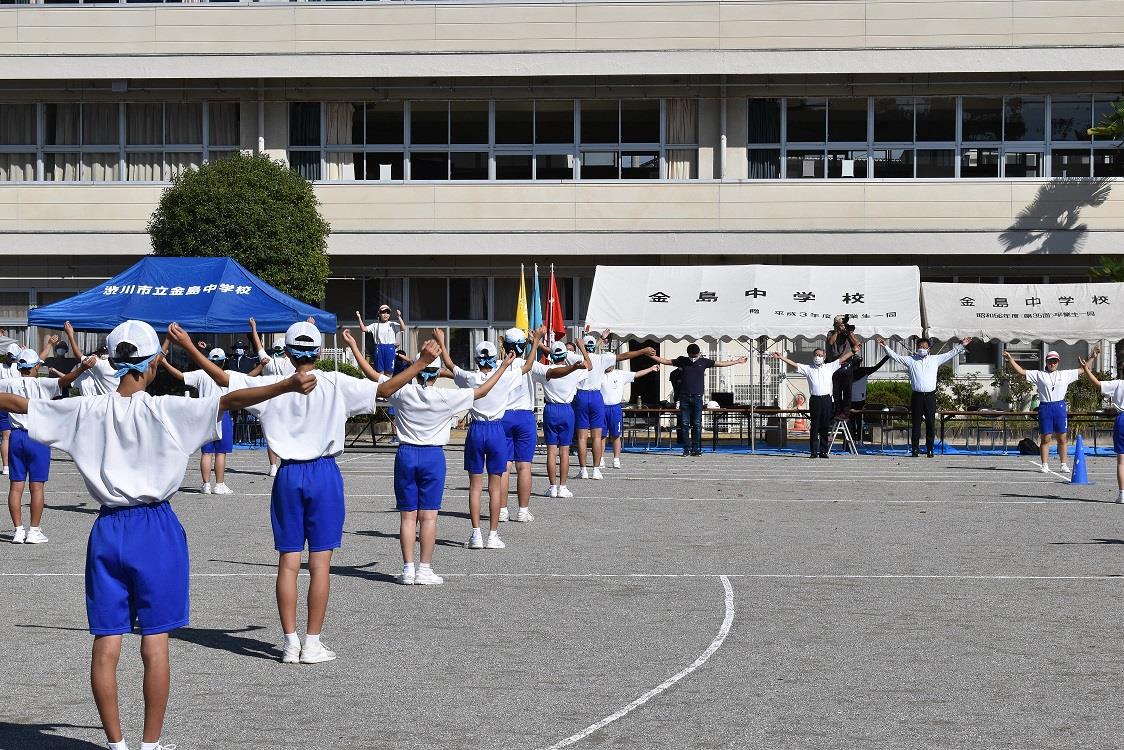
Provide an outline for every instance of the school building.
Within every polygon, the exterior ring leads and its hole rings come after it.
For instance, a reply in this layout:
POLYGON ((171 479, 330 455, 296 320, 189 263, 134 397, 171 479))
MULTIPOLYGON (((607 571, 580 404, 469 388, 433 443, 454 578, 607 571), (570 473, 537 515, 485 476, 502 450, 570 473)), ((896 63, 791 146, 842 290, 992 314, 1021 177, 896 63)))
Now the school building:
MULTIPOLYGON (((57 300, 119 271, 149 250, 145 225, 169 179, 181 171, 239 150, 267 152, 313 181, 331 231, 332 276, 325 305, 346 322, 361 308, 369 318, 383 301, 401 309, 418 336, 434 324, 449 325, 453 353, 463 360, 473 343, 512 325, 519 263, 556 264, 566 317, 580 327, 597 264, 917 264, 925 281, 1085 281, 1098 256, 1124 251, 1124 151, 1085 133, 1123 94, 1124 3, 1107 0, 582 0, 342 2, 60 2, 0 5, 0 331, 25 336, 27 308, 57 300)), ((1000 359, 997 344, 975 344, 961 366, 987 373, 1000 359)), ((749 398, 747 383, 722 381, 714 386, 749 398)), ((724 357, 743 352, 725 344, 724 357)))

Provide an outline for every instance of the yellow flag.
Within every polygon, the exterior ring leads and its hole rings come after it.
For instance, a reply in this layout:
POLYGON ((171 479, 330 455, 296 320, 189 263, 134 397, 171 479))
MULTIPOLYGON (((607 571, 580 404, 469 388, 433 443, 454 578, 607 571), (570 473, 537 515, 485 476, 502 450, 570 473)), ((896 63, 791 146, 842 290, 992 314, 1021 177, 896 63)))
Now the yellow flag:
POLYGON ((528 307, 526 289, 523 266, 521 264, 519 295, 518 293, 517 305, 515 313, 515 327, 524 330, 530 336, 528 307))

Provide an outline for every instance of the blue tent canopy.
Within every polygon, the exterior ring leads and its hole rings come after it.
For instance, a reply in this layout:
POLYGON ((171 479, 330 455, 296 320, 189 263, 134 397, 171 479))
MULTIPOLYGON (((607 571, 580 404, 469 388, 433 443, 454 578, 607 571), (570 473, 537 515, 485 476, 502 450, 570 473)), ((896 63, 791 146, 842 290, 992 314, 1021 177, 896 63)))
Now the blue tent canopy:
POLYGON ((318 329, 324 332, 335 332, 337 323, 335 315, 301 302, 275 289, 230 258, 183 258, 145 257, 133 266, 109 280, 71 298, 29 311, 29 325, 59 329, 68 321, 79 331, 108 331, 127 319, 145 320, 160 331, 176 321, 188 331, 202 333, 240 333, 248 330, 248 318, 254 317, 259 332, 278 332, 286 330, 292 323, 312 316, 318 329))

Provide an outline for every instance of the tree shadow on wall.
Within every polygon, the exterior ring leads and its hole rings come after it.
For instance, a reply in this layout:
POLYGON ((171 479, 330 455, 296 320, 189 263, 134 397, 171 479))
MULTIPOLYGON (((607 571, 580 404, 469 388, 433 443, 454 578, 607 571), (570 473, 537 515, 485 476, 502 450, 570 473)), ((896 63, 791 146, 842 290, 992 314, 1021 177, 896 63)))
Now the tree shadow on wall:
POLYGON ((999 236, 1005 252, 1021 251, 1039 254, 1074 254, 1080 252, 1086 240, 1088 228, 1086 224, 1080 223, 1081 211, 1087 207, 1099 207, 1107 201, 1111 188, 1110 179, 1059 178, 1044 184, 1030 203, 1019 212, 1014 223, 999 236))

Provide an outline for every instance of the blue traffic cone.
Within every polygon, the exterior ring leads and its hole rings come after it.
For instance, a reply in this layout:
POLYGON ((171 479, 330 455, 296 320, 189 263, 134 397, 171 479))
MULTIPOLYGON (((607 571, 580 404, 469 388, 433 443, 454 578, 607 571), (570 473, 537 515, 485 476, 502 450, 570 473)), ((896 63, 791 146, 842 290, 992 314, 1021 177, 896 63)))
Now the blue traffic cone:
POLYGON ((1091 485, 1095 483, 1088 479, 1087 469, 1082 436, 1078 434, 1074 448, 1074 459, 1071 477, 1070 484, 1085 485, 1091 485))

